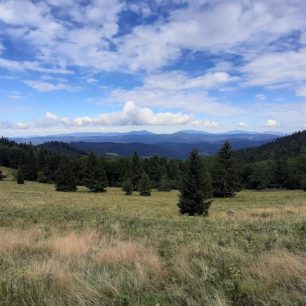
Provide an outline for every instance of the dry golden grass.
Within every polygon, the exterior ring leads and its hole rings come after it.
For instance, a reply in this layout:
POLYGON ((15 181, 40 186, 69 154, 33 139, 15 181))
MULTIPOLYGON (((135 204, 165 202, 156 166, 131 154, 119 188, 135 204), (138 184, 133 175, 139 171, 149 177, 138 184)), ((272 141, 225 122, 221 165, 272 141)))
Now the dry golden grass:
POLYGON ((76 193, 56 193, 53 186, 27 182, 24 186, 17 186, 13 181, 0 182, 0 305, 57 305, 105 305, 109 306, 130 305, 134 306, 153 305, 185 305, 189 306, 208 305, 222 306, 233 305, 241 306, 248 305, 306 305, 306 257, 305 222, 306 216, 305 193, 298 191, 260 192, 244 191, 230 199, 216 199, 211 208, 209 218, 180 216, 176 206, 178 195, 176 191, 168 193, 153 192, 152 197, 143 198, 135 194, 126 198, 120 189, 110 188, 107 193, 100 194, 90 193, 83 189, 76 193))
POLYGON ((263 254, 249 267, 248 271, 253 279, 255 279, 265 288, 272 287, 279 284, 286 283, 290 283, 297 282, 302 286, 304 285, 306 289, 306 281, 305 277, 306 273, 306 258, 302 258, 302 257, 291 253, 285 249, 274 249, 271 251, 263 254))

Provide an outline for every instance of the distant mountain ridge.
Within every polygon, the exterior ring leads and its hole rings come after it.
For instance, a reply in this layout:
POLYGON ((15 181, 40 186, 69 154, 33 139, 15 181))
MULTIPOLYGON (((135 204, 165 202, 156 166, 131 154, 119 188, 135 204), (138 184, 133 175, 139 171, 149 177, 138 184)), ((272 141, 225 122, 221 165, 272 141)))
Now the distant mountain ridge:
POLYGON ((160 143, 197 143, 206 142, 213 143, 230 139, 244 140, 256 142, 266 142, 279 138, 281 134, 248 132, 244 131, 233 131, 215 134, 202 131, 186 130, 181 131, 170 134, 157 134, 147 131, 134 131, 126 133, 118 133, 114 132, 108 133, 78 133, 54 135, 12 138, 15 141, 19 143, 28 143, 30 142, 35 145, 41 144, 48 142, 56 141, 69 143, 76 142, 92 142, 130 143, 157 144, 160 143))
MULTIPOLYGON (((98 143, 94 142, 74 142, 70 143, 71 146, 78 150, 86 152, 94 152, 98 154, 116 154, 120 156, 131 156, 136 151, 142 156, 147 157, 156 155, 171 158, 185 159, 193 148, 198 149, 201 155, 206 156, 215 154, 222 146, 224 142, 222 141, 212 143, 208 142, 194 143, 185 143, 163 142, 154 144, 134 143, 125 143, 103 142, 98 143)), ((228 139, 234 150, 263 145, 267 141, 256 141, 233 139, 228 139)))

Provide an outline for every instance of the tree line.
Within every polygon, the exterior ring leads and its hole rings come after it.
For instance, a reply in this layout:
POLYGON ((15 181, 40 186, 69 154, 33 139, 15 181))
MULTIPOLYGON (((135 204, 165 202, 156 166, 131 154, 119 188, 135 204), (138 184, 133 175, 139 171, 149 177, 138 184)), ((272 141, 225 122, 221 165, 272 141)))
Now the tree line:
MULTIPOLYGON (((25 180, 56 184, 56 189, 60 191, 75 191, 78 186, 86 186, 91 192, 105 192, 108 186, 122 187, 127 195, 131 194, 135 191, 139 191, 143 195, 150 195, 152 187, 161 191, 169 191, 173 189, 180 189, 183 195, 185 191, 181 187, 190 184, 199 185, 197 175, 191 180, 186 178, 186 174, 192 171, 188 168, 191 160, 185 161, 155 156, 148 158, 140 158, 136 152, 131 158, 99 156, 92 153, 87 155, 77 150, 70 150, 69 144, 57 143, 58 148, 63 148, 62 152, 56 152, 29 144, 20 144, 2 137, 0 141, 0 165, 17 169, 17 179, 20 184, 25 180)), ((259 147, 232 152, 230 145, 227 141, 216 156, 202 157, 197 153, 197 168, 201 174, 202 188, 204 200, 212 197, 229 196, 243 188, 258 189, 273 188, 306 189, 306 132, 300 132, 259 147)), ((6 174, 0 173, 0 180, 6 174)))
POLYGON ((0 142, 0 165, 17 169, 16 180, 18 184, 23 184, 25 180, 36 181, 43 183, 54 183, 57 191, 66 191, 73 192, 77 190, 77 186, 85 186, 92 192, 106 192, 107 186, 121 186, 126 195, 130 195, 136 191, 142 196, 150 196, 152 187, 162 191, 169 191, 173 189, 179 189, 181 194, 178 206, 182 214, 187 213, 191 215, 200 214, 208 215, 208 209, 212 202, 212 196, 224 197, 233 195, 240 189, 230 145, 227 141, 214 160, 214 166, 210 167, 206 160, 200 157, 196 149, 192 151, 189 158, 186 162, 178 160, 168 160, 162 157, 140 158, 136 151, 131 158, 119 158, 113 159, 91 153, 86 156, 75 154, 56 153, 27 144, 21 144, 2 138, 0 142))

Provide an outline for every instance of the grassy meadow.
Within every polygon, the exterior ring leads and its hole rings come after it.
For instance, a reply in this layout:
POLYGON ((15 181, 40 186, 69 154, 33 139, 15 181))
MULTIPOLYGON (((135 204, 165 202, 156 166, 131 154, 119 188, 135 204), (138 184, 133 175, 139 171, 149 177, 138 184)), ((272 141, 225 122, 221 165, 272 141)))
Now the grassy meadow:
POLYGON ((90 193, 84 188, 75 193, 56 193, 52 185, 27 182, 23 185, 17 185, 10 176, 0 183, 0 305, 139 305, 143 306, 170 305, 210 305, 214 306, 239 305, 306 305, 306 191, 242 191, 235 198, 214 200, 208 218, 183 216, 179 215, 177 206, 178 192, 153 192, 152 197, 141 197, 137 194, 126 196, 119 188, 109 188, 107 193, 90 193))

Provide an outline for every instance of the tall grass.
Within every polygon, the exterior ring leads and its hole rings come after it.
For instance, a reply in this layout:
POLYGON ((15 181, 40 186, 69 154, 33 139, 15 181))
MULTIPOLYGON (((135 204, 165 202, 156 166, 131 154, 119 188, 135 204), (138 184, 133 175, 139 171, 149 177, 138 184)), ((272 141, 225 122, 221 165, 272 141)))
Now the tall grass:
POLYGON ((27 182, 23 187, 9 181, 2 181, 0 185, 0 305, 191 305, 306 305, 306 209, 306 194, 299 191, 257 192, 243 191, 234 199, 218 199, 212 204, 210 218, 179 216, 176 205, 178 194, 174 191, 170 193, 154 192, 150 198, 140 197, 136 194, 126 197, 120 189, 110 188, 106 194, 92 194, 83 189, 76 193, 56 193, 53 186, 27 182))

